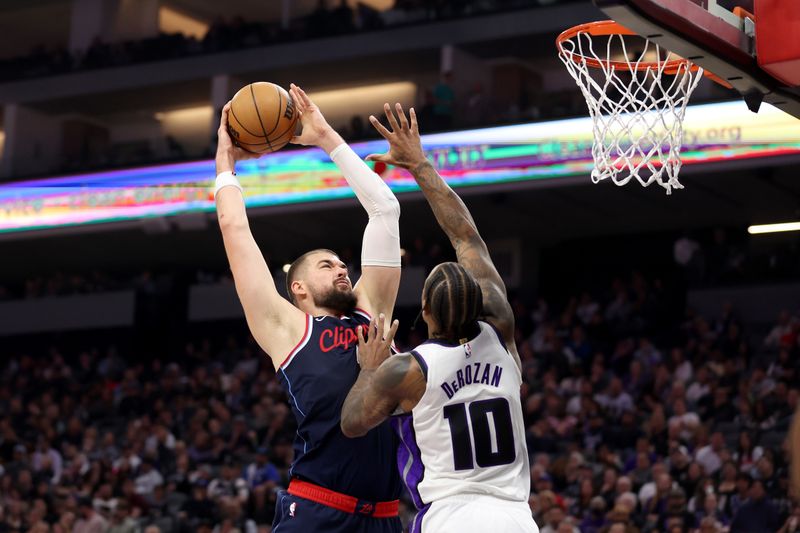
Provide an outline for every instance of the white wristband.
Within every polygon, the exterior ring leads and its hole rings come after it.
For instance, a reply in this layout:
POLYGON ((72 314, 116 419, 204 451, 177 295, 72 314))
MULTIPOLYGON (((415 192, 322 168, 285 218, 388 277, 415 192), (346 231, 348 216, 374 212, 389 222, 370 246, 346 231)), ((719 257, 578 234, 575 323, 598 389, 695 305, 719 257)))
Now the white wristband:
POLYGON ((234 174, 230 171, 220 173, 216 178, 215 183, 214 197, 215 195, 215 198, 221 189, 227 186, 233 186, 237 188, 242 192, 242 187, 240 183, 234 174))

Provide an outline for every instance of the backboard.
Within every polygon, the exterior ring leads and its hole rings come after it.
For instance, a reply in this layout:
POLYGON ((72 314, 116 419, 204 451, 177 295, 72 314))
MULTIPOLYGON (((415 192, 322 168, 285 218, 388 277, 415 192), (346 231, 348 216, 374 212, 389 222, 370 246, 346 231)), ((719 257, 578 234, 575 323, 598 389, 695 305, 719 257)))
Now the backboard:
POLYGON ((800 3, 796 0, 592 0, 610 19, 658 44, 663 48, 688 59, 726 81, 740 93, 752 111, 758 111, 761 102, 765 101, 800 119, 800 91, 792 81, 778 79, 779 71, 762 69, 757 54, 757 33, 760 29, 758 48, 766 50, 768 45, 773 49, 790 50, 790 61, 781 63, 785 72, 800 72, 800 37, 800 3), (781 5, 783 10, 790 10, 792 16, 779 18, 779 22, 786 26, 772 29, 777 12, 770 3, 781 5), (743 7, 746 11, 732 12, 735 6, 743 7), (756 16, 761 17, 757 24, 752 14, 755 7, 756 16))

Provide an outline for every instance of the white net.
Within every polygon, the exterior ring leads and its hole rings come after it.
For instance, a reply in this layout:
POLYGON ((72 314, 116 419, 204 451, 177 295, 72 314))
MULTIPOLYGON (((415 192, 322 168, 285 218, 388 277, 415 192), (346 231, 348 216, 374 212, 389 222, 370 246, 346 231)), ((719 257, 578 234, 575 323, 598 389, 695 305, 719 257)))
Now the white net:
POLYGON ((681 167, 680 150, 682 142, 685 110, 690 97, 703 75, 702 69, 665 51, 647 39, 621 34, 595 36, 579 31, 576 35, 561 42, 559 56, 583 93, 593 120, 593 156, 595 167, 591 174, 594 184, 609 177, 616 185, 625 185, 634 177, 645 187, 655 182, 665 188, 668 195, 675 189, 683 189, 677 178, 681 167), (605 57, 600 57, 594 47, 605 53, 605 57), (636 45, 631 45, 632 39, 636 39, 636 45))

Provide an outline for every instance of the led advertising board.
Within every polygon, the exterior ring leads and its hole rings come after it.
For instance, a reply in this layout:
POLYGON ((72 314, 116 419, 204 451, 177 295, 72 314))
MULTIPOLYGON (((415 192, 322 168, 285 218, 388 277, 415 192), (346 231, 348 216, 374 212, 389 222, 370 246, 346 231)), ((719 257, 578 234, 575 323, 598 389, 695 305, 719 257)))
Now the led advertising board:
MULTIPOLYGON (((214 210, 213 193, 214 161, 199 161, 102 172, 4 184, 0 186, 0 233, 139 219, 214 210)), ((509 183, 532 180, 556 180, 563 177, 585 175, 588 183, 591 169, 592 123, 589 117, 437 134, 423 136, 423 143, 429 157, 449 184, 455 188, 509 183)), ((750 113, 742 101, 689 107, 687 111, 682 156, 684 164, 689 166, 712 162, 800 154, 800 121, 768 105, 763 105, 759 114, 750 113)), ((318 148, 282 151, 239 163, 237 170, 248 207, 256 207, 315 202, 352 197, 353 193, 335 166, 318 148)), ((414 179, 404 170, 389 167, 376 169, 396 194, 416 190, 414 179)), ((386 141, 377 140, 352 144, 353 149, 361 156, 386 150, 386 141)))

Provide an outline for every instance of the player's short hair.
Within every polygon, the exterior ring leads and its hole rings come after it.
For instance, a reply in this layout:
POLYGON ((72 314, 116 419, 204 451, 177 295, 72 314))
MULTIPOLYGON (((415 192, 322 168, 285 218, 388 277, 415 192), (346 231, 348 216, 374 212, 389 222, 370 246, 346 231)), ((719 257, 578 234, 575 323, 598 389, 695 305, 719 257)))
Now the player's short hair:
POLYGON ((477 321, 483 312, 483 301, 481 288, 474 276, 461 265, 454 262, 447 262, 438 265, 426 280, 423 289, 423 298, 427 305, 431 314, 441 329, 438 333, 445 339, 453 343, 461 342, 477 334, 477 321))
POLYGON ((296 304, 296 299, 291 289, 291 286, 294 280, 298 277, 299 273, 307 260, 311 255, 319 253, 327 253, 339 256, 335 252, 329 249, 319 248, 306 252, 292 262, 287 273, 286 282, 286 288, 288 297, 291 303, 296 304))

